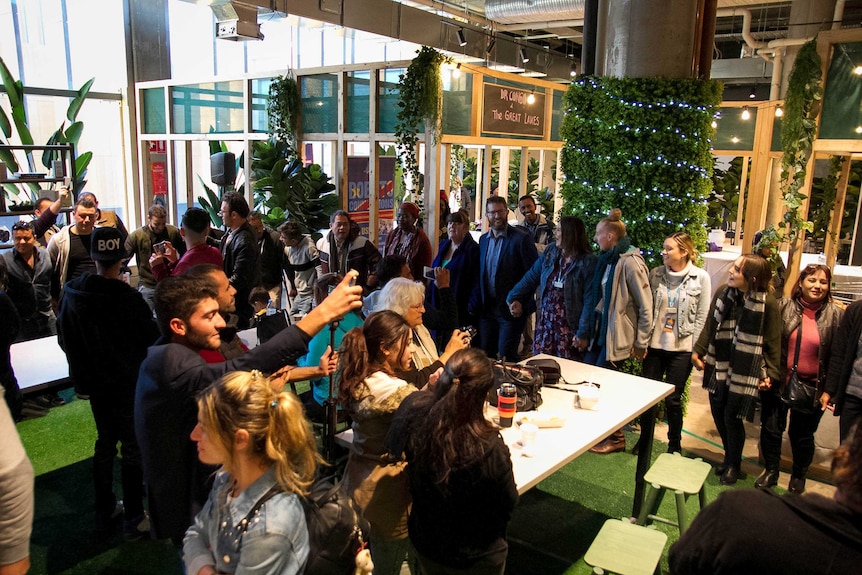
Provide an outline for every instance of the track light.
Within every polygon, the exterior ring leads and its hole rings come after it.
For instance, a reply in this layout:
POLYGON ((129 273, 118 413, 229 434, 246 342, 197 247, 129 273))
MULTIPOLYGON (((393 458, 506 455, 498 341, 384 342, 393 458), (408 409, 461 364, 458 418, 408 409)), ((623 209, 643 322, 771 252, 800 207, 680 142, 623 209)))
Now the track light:
POLYGON ((490 55, 493 50, 495 46, 496 40, 495 36, 491 36, 486 49, 486 54, 490 55))
POLYGON ((783 117, 783 110, 782 106, 779 105, 775 110, 775 117, 783 117))
POLYGON ((459 28, 457 31, 457 35, 459 46, 463 47, 467 45, 467 42, 464 30, 463 28, 459 28))
POLYGON ((519 50, 520 56, 522 63, 528 63, 530 60, 526 48, 522 47, 519 50))
POLYGON ((744 106, 742 111, 741 114, 741 119, 744 120, 749 120, 751 116, 748 106, 744 106))

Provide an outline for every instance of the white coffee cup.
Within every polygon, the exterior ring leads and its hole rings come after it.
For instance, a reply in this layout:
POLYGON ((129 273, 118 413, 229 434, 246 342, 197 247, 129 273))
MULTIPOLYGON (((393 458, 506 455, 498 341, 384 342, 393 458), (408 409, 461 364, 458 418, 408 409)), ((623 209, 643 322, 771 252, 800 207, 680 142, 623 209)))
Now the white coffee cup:
POLYGON ((581 409, 595 409, 596 406, 599 400, 599 387, 590 385, 579 386, 578 392, 581 409))

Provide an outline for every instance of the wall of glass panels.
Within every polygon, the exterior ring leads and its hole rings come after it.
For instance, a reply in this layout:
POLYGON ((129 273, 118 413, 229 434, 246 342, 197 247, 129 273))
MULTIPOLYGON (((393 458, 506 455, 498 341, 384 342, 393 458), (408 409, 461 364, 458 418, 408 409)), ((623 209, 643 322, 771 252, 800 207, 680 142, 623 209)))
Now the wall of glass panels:
POLYGON ((318 74, 300 77, 299 81, 301 97, 301 131, 305 133, 333 133, 338 131, 338 74, 318 74))

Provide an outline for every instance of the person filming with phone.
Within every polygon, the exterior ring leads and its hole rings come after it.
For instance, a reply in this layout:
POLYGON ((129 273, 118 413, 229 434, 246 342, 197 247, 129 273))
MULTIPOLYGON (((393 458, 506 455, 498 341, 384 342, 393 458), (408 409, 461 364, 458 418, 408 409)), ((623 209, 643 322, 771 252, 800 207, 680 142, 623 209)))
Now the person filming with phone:
POLYGON ((150 258, 154 253, 158 255, 165 255, 167 244, 170 244, 172 250, 180 256, 185 253, 186 247, 179 230, 174 226, 166 223, 167 213, 163 206, 157 204, 150 207, 148 211, 147 224, 130 233, 125 242, 125 248, 128 253, 133 256, 137 264, 139 277, 138 290, 152 310, 154 306, 154 297, 157 280, 151 268, 150 258))

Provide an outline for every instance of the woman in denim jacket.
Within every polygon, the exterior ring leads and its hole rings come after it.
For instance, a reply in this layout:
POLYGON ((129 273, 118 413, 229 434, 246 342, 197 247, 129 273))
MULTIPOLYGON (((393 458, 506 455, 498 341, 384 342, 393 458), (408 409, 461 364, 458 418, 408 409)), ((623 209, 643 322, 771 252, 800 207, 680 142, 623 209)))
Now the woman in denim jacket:
POLYGON ((653 295, 653 323, 647 355, 643 363, 643 376, 674 385, 675 390, 664 400, 668 423, 668 453, 680 452, 683 415, 681 400, 692 368, 691 354, 694 342, 705 325, 711 299, 711 280, 707 272, 694 264, 697 254, 691 237, 686 232, 676 232, 665 239, 662 252, 663 265, 650 270, 650 285, 653 295))
POLYGON ((301 402, 291 393, 274 391, 284 383, 274 382, 257 371, 230 373, 204 391, 198 399, 198 423, 190 436, 197 444, 198 457, 204 463, 221 466, 208 500, 185 535, 183 546, 185 572, 191 575, 232 574, 238 572, 257 575, 293 575, 303 571, 309 551, 308 532, 300 497, 306 495, 319 460, 312 431, 304 416, 301 402))
POLYGON ((533 354, 544 353, 568 359, 581 359, 583 354, 578 349, 578 339, 588 338, 591 313, 583 314, 585 294, 591 292, 597 258, 590 248, 583 221, 575 216, 561 217, 560 225, 554 231, 556 241, 549 244, 527 273, 508 294, 507 302, 513 316, 518 317, 525 307, 524 302, 538 294, 539 299, 534 340, 532 350, 533 354))

